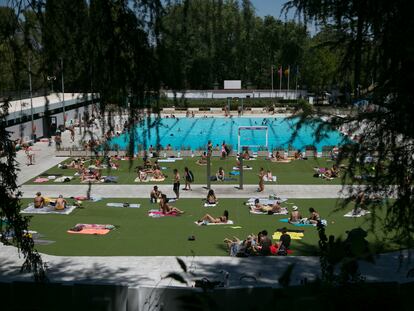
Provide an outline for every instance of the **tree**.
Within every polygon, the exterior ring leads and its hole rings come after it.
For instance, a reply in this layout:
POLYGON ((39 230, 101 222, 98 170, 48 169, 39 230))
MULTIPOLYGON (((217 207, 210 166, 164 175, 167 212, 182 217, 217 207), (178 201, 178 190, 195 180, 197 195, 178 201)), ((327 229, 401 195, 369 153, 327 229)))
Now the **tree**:
MULTIPOLYGON (((412 56, 414 43, 406 38, 414 36, 414 21, 410 18, 412 2, 407 0, 395 1, 380 0, 376 1, 340 0, 329 1, 311 0, 293 0, 286 3, 285 9, 294 8, 308 20, 312 20, 321 25, 332 28, 346 36, 346 40, 337 41, 338 46, 345 51, 342 58, 342 72, 346 74, 353 70, 353 100, 368 99, 372 104, 366 109, 358 109, 347 117, 330 116, 330 122, 324 128, 340 127, 358 132, 358 142, 347 145, 341 152, 339 161, 345 158, 349 159, 348 167, 345 178, 350 178, 353 183, 361 185, 367 199, 364 204, 374 213, 382 206, 377 204, 375 198, 385 199, 386 217, 382 223, 374 223, 382 227, 390 234, 394 241, 404 247, 412 247, 414 224, 414 189, 413 185, 414 169, 413 145, 414 127, 412 120, 413 114, 414 92, 412 86, 414 82, 414 62, 412 56), (372 157, 373 161, 368 164, 366 160, 372 157)), ((302 122, 312 121, 317 113, 309 108, 306 115, 302 115, 302 122)), ((355 193, 350 187, 347 192, 350 200, 355 193)))

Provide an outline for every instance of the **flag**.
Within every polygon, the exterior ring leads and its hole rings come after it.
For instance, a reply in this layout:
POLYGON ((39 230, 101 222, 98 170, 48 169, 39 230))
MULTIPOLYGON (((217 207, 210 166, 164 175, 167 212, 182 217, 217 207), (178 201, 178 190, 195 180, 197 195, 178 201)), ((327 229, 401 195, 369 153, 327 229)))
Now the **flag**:
POLYGON ((295 71, 295 75, 298 76, 300 75, 299 67, 297 64, 295 71))
POLYGON ((283 70, 282 66, 279 66, 278 72, 279 76, 279 89, 281 92, 282 84, 283 70))
POLYGON ((279 77, 281 78, 282 76, 283 70, 281 65, 278 70, 279 77))

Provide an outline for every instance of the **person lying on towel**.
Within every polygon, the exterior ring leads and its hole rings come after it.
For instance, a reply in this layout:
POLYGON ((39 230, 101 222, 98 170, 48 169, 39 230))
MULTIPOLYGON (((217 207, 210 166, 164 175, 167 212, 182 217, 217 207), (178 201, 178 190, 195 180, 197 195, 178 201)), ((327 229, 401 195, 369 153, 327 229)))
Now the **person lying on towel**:
POLYGON ((289 223, 291 223, 296 224, 301 222, 302 216, 298 210, 298 208, 297 206, 293 206, 293 210, 290 215, 289 219, 289 223))
POLYGON ((56 199, 55 208, 57 210, 62 210, 66 208, 67 202, 63 197, 62 195, 59 195, 58 199, 56 199))
POLYGON ((37 191, 36 196, 34 199, 34 207, 37 208, 43 208, 45 204, 45 200, 39 191, 38 193, 37 191))
POLYGON ((163 214, 170 214, 174 213, 178 214, 182 214, 185 212, 181 210, 168 204, 167 202, 168 200, 166 195, 164 194, 161 195, 160 204, 160 212, 161 210, 163 214))
POLYGON ((201 219, 196 222, 199 223, 227 223, 229 215, 228 211, 226 210, 225 210, 222 216, 220 216, 216 218, 208 214, 204 215, 201 219))
POLYGON ((282 208, 281 207, 277 202, 271 205, 267 205, 261 204, 259 199, 257 198, 256 197, 254 206, 252 206, 252 210, 258 212, 269 213, 280 213, 282 208))

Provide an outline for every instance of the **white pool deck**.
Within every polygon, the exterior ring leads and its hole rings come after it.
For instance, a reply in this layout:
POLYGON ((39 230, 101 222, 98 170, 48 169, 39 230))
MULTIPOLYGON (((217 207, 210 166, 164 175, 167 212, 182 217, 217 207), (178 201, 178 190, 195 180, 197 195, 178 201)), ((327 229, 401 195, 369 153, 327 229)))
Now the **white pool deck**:
MULTIPOLYGON (((86 282, 113 284, 123 284, 131 287, 144 286, 185 286, 174 281, 163 278, 170 272, 181 271, 175 257, 125 256, 102 257, 88 256, 83 257, 71 256, 55 256, 43 254, 43 260, 47 263, 49 279, 54 282, 67 282, 71 283, 86 282)), ((220 270, 224 270, 230 272, 230 286, 252 285, 271 286, 278 286, 277 280, 289 264, 295 263, 292 279, 292 284, 300 284, 305 278, 309 280, 315 279, 320 274, 319 258, 308 256, 270 257, 242 258, 206 256, 182 257, 193 274, 193 278, 207 277, 212 280, 221 280, 223 276, 220 270), (242 276, 254 276, 257 282, 240 281, 242 276)), ((407 277, 407 273, 414 265, 409 259, 409 251, 383 254, 377 257, 375 264, 361 262, 361 271, 368 281, 377 281, 408 282, 414 280, 407 277)), ((34 146, 36 165, 26 166, 26 157, 23 151, 18 152, 17 157, 20 167, 20 171, 18 175, 18 183, 22 184, 65 159, 61 157, 54 157, 54 146, 48 147, 47 143, 38 142, 34 146)), ((290 198, 337 198, 341 196, 341 186, 335 185, 267 185, 263 195, 274 194, 290 198)), ((15 247, 0 245, 0 281, 19 281, 32 279, 31 274, 19 272, 23 260, 15 247)), ((106 197, 147 197, 151 185, 93 185, 91 195, 106 197)), ((38 191, 51 196, 59 194, 66 196, 82 195, 86 193, 87 185, 39 185, 21 185, 23 197, 30 198, 38 191)), ((256 185, 245 185, 243 190, 236 189, 234 185, 222 185, 214 187, 218 196, 225 198, 245 198, 256 196, 256 185)), ((200 185, 193 185, 193 191, 182 191, 182 198, 198 198, 205 197, 207 190, 200 185)), ((172 187, 166 186, 161 189, 172 196, 172 187)), ((68 133, 64 133, 63 139, 65 144, 69 144, 68 133)))

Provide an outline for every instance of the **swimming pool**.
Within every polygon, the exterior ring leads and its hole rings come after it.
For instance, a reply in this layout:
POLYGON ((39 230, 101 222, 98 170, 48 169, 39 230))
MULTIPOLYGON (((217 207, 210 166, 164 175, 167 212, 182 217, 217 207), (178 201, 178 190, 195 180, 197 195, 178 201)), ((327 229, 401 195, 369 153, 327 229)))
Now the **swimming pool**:
MULTIPOLYGON (((194 150, 205 147, 210 139, 214 146, 219 145, 224 141, 228 144, 232 145, 233 149, 237 150, 238 142, 238 130, 239 126, 260 126, 264 125, 268 127, 268 145, 270 150, 280 147, 287 149, 294 130, 294 126, 297 121, 284 118, 261 118, 235 117, 231 118, 217 117, 211 117, 207 118, 163 118, 157 120, 153 118, 142 122, 135 128, 135 151, 139 146, 148 148, 151 144, 155 147, 157 143, 164 147, 169 143, 174 150, 183 149, 189 149, 194 150)), ((315 126, 305 125, 299 130, 297 137, 290 143, 294 148, 303 150, 308 145, 314 145, 321 152, 323 146, 331 146, 343 144, 346 138, 338 131, 333 131, 327 132, 325 136, 320 142, 316 143, 314 135, 315 126)), ((257 145, 265 145, 265 131, 242 131, 242 144, 257 145)), ((111 139, 111 146, 118 145, 121 150, 125 149, 129 146, 130 135, 127 133, 111 139)))

